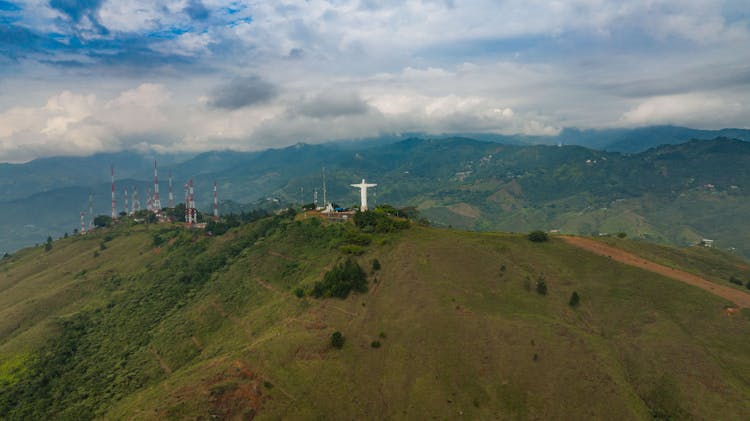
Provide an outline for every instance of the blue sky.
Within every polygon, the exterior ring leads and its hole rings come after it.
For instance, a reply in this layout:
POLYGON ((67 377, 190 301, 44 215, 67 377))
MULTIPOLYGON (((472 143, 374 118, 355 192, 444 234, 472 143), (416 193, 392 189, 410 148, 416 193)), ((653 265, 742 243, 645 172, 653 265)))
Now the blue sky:
POLYGON ((746 1, 675 0, 467 1, 456 0, 410 1, 339 0, 335 1, 115 0, 0 0, 0 161, 20 161, 58 154, 81 155, 115 150, 198 151, 227 148, 249 150, 306 142, 367 137, 402 132, 476 132, 554 134, 564 127, 591 128, 675 124, 699 128, 748 127, 750 118, 750 6, 746 1))

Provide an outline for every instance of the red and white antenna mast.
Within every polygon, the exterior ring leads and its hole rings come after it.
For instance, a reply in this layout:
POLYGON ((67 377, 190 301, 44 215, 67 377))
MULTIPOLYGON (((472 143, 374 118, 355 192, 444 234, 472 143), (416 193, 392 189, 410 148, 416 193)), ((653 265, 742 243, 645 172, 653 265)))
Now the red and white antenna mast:
POLYGON ((128 189, 126 186, 124 189, 124 211, 125 215, 129 215, 129 200, 128 189))
POLYGON ((81 227, 80 234, 85 234, 86 232, 85 217, 85 213, 86 212, 82 211, 80 213, 80 219, 81 227))
POLYGON ((151 188, 147 188, 146 200, 147 200, 146 204, 146 208, 148 211, 152 211, 153 209, 153 205, 152 207, 153 202, 153 198, 151 190, 151 188))
POLYGON ((175 208, 174 207, 174 199, 173 190, 172 175, 171 170, 169 171, 168 186, 169 191, 168 194, 169 194, 168 199, 168 207, 171 209, 175 208))
POLYGON ((89 203, 88 201, 89 209, 89 214, 88 212, 89 218, 89 230, 93 229, 94 226, 93 221, 93 198, 91 193, 89 196, 89 203))
POLYGON ((184 183, 185 199, 185 222, 190 225, 190 204, 189 187, 188 183, 184 183))
POLYGON ((158 175, 157 162, 155 159, 154 164, 154 190, 152 207, 154 212, 158 214, 161 212, 161 204, 159 194, 158 175))
POLYGON ((219 219, 218 204, 217 185, 216 180, 214 180, 213 189, 214 198, 213 209, 213 217, 214 221, 218 221, 219 219))
POLYGON ((140 211, 140 204, 138 196, 138 189, 136 184, 133 189, 133 195, 132 212, 133 214, 139 211, 140 211))
POLYGON ((111 167, 111 216, 114 221, 117 218, 116 207, 115 191, 114 174, 114 168, 112 164, 111 167))

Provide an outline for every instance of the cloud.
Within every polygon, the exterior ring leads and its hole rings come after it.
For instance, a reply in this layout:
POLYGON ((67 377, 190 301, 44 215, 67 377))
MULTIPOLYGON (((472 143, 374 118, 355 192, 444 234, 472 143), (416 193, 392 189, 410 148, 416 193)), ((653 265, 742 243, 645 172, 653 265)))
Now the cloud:
POLYGON ((744 104, 735 99, 707 94, 691 94, 660 96, 647 99, 623 114, 622 121, 630 125, 672 124, 679 125, 691 122, 714 128, 719 128, 742 113, 744 104))
POLYGON ((133 147, 171 150, 246 149, 411 131, 441 133, 474 132, 553 134, 563 127, 611 127, 672 123, 696 127, 747 126, 750 116, 750 49, 750 23, 745 2, 737 0, 576 0, 553 2, 539 0, 401 1, 329 0, 244 2, 233 0, 85 0, 30 0, 22 3, 0 1, 0 160, 133 147))
POLYGON ((210 100, 207 102, 211 107, 230 110, 266 103, 274 98, 277 94, 277 88, 272 84, 264 80, 257 76, 248 76, 246 77, 236 78, 229 82, 218 86, 213 89, 210 100))
POLYGON ((293 106, 292 113, 315 118, 325 118, 349 115, 354 115, 367 113, 370 108, 368 104, 356 93, 352 92, 345 92, 331 91, 324 93, 320 93, 310 97, 302 99, 299 103, 293 106))

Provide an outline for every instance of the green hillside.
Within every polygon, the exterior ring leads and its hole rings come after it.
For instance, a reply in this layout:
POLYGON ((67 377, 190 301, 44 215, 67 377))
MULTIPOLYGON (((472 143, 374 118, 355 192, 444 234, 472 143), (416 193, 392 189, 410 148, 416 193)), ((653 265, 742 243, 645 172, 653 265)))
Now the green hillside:
MULTIPOLYGON (((51 250, 28 248, 0 262, 0 419, 318 419, 450 418, 485 419, 715 419, 740 419, 750 411, 750 310, 727 311, 725 301, 702 290, 577 249, 558 239, 536 244, 522 235, 468 232, 413 226, 406 230, 384 233, 348 224, 324 224, 316 217, 286 214, 254 221, 216 237, 170 225, 120 226, 53 242, 51 250), (367 291, 341 298, 313 298, 310 294, 334 267, 352 256, 367 273, 367 291), (343 348, 330 346, 335 331, 343 333, 343 348), (575 290, 581 302, 572 308, 568 301, 575 290)), ((695 248, 684 250, 609 240, 617 246, 729 286, 728 276, 750 281, 750 269, 743 262, 720 252, 695 248)))

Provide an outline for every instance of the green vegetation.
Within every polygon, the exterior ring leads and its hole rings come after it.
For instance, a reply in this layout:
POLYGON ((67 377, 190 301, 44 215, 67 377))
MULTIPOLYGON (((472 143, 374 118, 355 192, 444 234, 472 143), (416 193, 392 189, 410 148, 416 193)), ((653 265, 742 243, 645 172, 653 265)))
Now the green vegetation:
MULTIPOLYGON (((23 249, 0 263, 0 419, 241 419, 253 416, 265 419, 320 419, 339 413, 356 420, 370 417, 431 419, 452 415, 469 419, 561 419, 573 413, 596 419, 616 414, 626 419, 713 419, 717 413, 728 419, 741 419, 749 412, 750 374, 750 315, 747 309, 729 312, 726 301, 694 287, 576 249, 553 237, 542 248, 521 234, 461 232, 415 226, 400 233, 374 233, 361 261, 341 255, 340 246, 349 243, 354 227, 286 213, 239 225, 220 235, 163 224, 126 226, 122 224, 55 241, 53 250, 23 249), (354 266, 374 267, 374 255, 383 268, 369 294, 339 299, 306 299, 304 293, 325 282, 326 273, 355 273, 354 266), (544 298, 533 292, 535 279, 548 286, 544 298), (573 294, 582 296, 586 304, 571 312, 573 294), (91 257, 103 242, 108 246, 96 260, 91 257), (520 287, 528 281, 530 293, 520 287)), ((730 275, 745 281, 750 275, 740 259, 706 248, 672 249, 611 238, 605 240, 697 273, 713 270, 711 280, 728 287, 730 275)))
POLYGON ((544 278, 541 278, 537 280, 536 285, 536 290, 538 294, 542 295, 546 295, 547 293, 547 288, 548 290, 547 284, 544 278))
POLYGON ((528 234, 528 239, 533 242, 545 242, 549 240, 549 237, 547 233, 543 231, 537 230, 528 234))
POLYGON ((569 306, 574 307, 578 306, 580 302, 580 298, 577 292, 575 291, 574 290, 568 302, 569 306))
POLYGON ((729 282, 733 283, 733 284, 741 286, 744 284, 743 281, 734 276, 732 276, 729 278, 729 282))
POLYGON ((367 282, 365 272, 357 262, 351 259, 345 261, 337 265, 325 274, 323 281, 315 283, 311 295, 316 298, 329 297, 346 298, 351 291, 360 292, 365 292, 367 289, 367 282))
POLYGON ((335 331, 331 336, 330 342, 332 347, 339 349, 343 347, 345 340, 344 336, 338 331, 335 331))
POLYGON ((372 270, 375 271, 379 271, 381 268, 381 264, 379 260, 377 259, 373 259, 372 262, 372 270))
POLYGON ((386 211, 381 210, 379 208, 374 211, 357 212, 354 217, 354 222, 357 227, 364 232, 387 233, 401 230, 409 228, 410 224, 407 219, 401 219, 390 216, 386 211))

